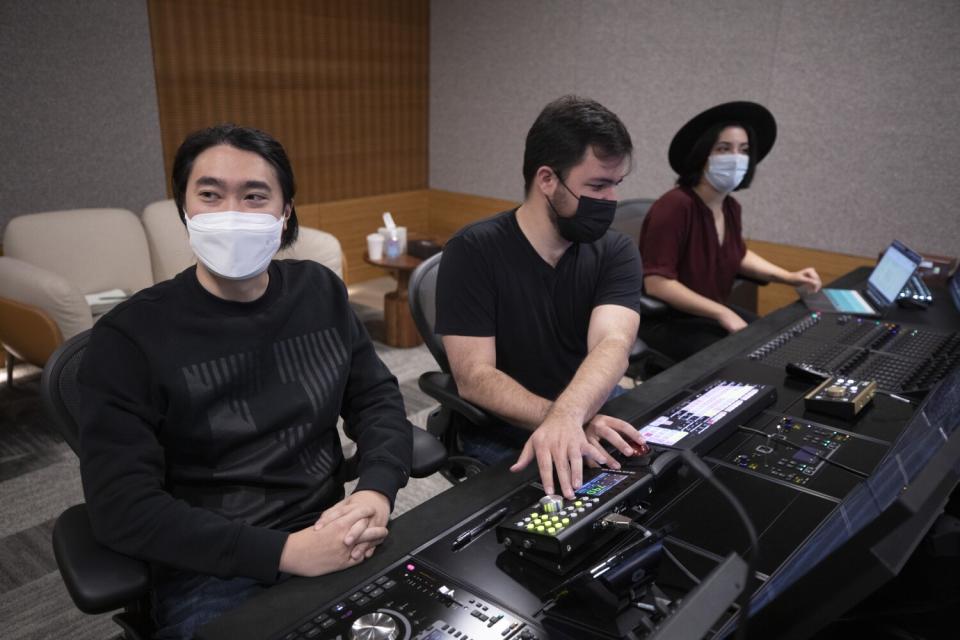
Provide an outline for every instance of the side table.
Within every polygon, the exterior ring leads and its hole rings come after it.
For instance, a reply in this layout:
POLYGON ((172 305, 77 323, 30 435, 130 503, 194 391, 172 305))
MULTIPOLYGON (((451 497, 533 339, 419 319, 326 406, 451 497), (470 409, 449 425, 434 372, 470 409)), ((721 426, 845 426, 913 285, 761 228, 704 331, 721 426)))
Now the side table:
POLYGON ((372 260, 365 251, 364 262, 391 271, 397 280, 397 289, 384 295, 385 341, 389 346, 404 348, 418 347, 423 342, 413 320, 409 306, 408 295, 408 286, 411 273, 423 260, 406 254, 392 259, 384 257, 378 260, 372 260))

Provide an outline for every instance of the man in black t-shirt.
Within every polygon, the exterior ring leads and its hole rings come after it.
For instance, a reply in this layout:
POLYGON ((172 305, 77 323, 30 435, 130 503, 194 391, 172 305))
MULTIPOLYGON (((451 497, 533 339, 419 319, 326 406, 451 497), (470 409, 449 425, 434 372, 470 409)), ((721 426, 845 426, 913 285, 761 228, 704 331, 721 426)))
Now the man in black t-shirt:
POLYGON ((617 388, 638 330, 642 274, 639 253, 627 236, 608 230, 616 208, 616 189, 629 170, 632 148, 629 133, 615 114, 593 101, 567 95, 547 105, 528 132, 524 158, 525 199, 519 208, 470 225, 458 232, 446 245, 438 275, 437 324, 461 396, 502 418, 505 423, 494 433, 463 427, 464 452, 491 463, 520 454, 512 469, 520 470, 536 457, 545 492, 554 493, 554 466, 564 495, 570 499, 582 481, 582 461, 619 466, 599 443, 604 439, 628 456, 634 452, 629 442, 643 443, 636 429, 622 420, 596 413, 617 388))

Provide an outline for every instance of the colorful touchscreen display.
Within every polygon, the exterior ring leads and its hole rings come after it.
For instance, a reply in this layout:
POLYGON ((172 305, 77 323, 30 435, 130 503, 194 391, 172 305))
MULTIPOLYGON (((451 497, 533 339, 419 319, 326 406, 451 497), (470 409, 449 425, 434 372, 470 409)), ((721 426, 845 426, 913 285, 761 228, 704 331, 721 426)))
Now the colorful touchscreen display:
POLYGON ((629 477, 621 474, 614 474, 605 472, 599 475, 587 483, 581 486, 575 493, 579 496, 584 496, 597 497, 602 495, 614 486, 629 477))

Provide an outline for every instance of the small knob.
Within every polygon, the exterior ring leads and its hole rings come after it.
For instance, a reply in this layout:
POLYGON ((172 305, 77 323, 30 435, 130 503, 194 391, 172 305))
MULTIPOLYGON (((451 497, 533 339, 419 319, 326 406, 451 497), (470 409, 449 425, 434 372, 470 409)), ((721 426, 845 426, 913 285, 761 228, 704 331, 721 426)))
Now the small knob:
POLYGON ((562 508, 563 502, 563 497, 556 495, 547 495, 539 499, 539 503, 546 513, 553 513, 558 511, 562 508))
POLYGON ((393 640, 399 636, 399 628, 395 619, 388 614, 378 611, 366 614, 356 619, 351 627, 350 636, 352 640, 393 640))
POLYGON ((828 387, 825 391, 826 395, 832 398, 841 398, 845 395, 845 391, 844 387, 835 385, 828 387))

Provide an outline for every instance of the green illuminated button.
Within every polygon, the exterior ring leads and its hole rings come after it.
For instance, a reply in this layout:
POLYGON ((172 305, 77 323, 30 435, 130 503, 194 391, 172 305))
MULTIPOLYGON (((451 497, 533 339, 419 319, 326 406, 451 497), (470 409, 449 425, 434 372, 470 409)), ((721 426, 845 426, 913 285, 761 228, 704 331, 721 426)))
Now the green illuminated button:
POLYGON ((532 523, 526 525, 526 529, 529 530, 533 530, 535 527, 536 526, 532 523))
POLYGON ((559 523, 558 522, 555 526, 555 528, 558 532, 564 528, 564 525, 559 523))
POLYGON ((559 516, 555 515, 550 517, 550 520, 554 522, 558 522, 559 520, 559 516))
POLYGON ((542 525, 537 525, 536 527, 536 531, 541 532, 541 533, 545 531, 545 527, 542 525))
POLYGON ((564 517, 561 521, 562 524, 565 525, 569 524, 570 520, 568 517, 564 517))
POLYGON ((556 529, 553 527, 551 527, 547 529, 547 533, 550 534, 554 534, 556 533, 556 529))
POLYGON ((539 513, 537 512, 531 512, 530 517, 535 518, 537 518, 539 515, 539 513))
POLYGON ((583 505, 583 503, 579 500, 578 500, 574 502, 574 506, 577 507, 582 507, 583 505))

